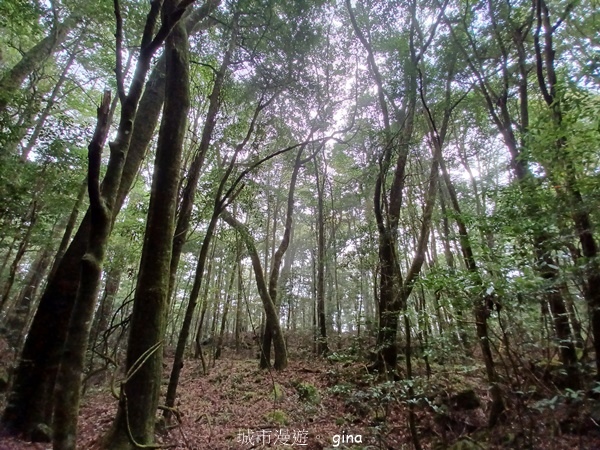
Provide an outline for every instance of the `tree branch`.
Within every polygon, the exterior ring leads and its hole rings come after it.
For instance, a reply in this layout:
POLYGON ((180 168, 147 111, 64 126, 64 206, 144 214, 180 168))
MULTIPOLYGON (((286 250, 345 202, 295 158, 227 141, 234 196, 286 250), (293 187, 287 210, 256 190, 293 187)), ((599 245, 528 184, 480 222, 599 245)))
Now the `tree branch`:
POLYGON ((88 189, 90 200, 90 205, 92 214, 102 213, 103 207, 100 191, 100 172, 102 151, 108 133, 110 112, 111 94, 111 90, 105 90, 100 104, 97 110, 97 122, 93 137, 88 146, 88 189))

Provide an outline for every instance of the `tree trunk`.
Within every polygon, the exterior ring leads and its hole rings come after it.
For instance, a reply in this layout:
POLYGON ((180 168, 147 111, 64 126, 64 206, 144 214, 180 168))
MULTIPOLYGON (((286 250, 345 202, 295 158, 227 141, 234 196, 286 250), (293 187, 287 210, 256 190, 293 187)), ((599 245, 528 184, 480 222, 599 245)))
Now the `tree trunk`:
POLYGON ((30 204, 28 212, 22 223, 22 225, 28 224, 23 237, 17 249, 16 253, 9 270, 9 275, 3 286, 1 294, 2 296, 0 302, 0 313, 3 311, 7 304, 15 279, 19 264, 29 244, 30 238, 37 219, 37 200, 32 200, 30 204))
POLYGON ((282 370, 286 368, 287 364, 287 351, 285 342, 279 322, 278 313, 271 297, 265 280, 261 262, 252 237, 249 233, 244 225, 238 221, 225 210, 221 215, 229 225, 240 233, 250 255, 253 267, 258 290, 267 318, 267 323, 269 324, 273 338, 274 350, 275 355, 274 366, 275 370, 282 370))
POLYGON ((324 195, 324 174, 322 180, 320 179, 318 158, 315 158, 315 172, 317 192, 317 251, 317 283, 316 287, 317 293, 317 319, 318 325, 317 354, 320 356, 326 356, 329 352, 327 341, 326 314, 325 309, 325 240, 324 195))
MULTIPOLYGON (((279 280, 282 260, 290 244, 293 228, 294 197, 296 184, 299 171, 303 163, 301 159, 305 146, 303 145, 297 154, 290 182, 288 193, 286 211, 286 221, 283 236, 278 248, 273 255, 268 287, 270 296, 275 306, 278 317, 281 303, 281 295, 279 295, 279 280)), ((263 334, 262 341, 262 349, 260 359, 260 368, 266 368, 270 366, 271 347, 273 340, 273 336, 274 324, 269 322, 269 315, 267 315, 267 320, 263 334)))
POLYGON ((490 394, 491 392, 492 402, 488 423, 491 428, 501 419, 505 409, 504 401, 502 392, 498 384, 499 381, 497 375, 489 341, 489 337, 487 321, 490 312, 486 300, 485 287, 475 260, 465 222, 463 221, 457 195, 442 157, 440 153, 440 165, 445 183, 448 191, 451 202, 456 214, 456 222, 459 230, 460 244, 464 260, 468 271, 473 274, 473 280, 478 286, 480 291, 474 301, 474 305, 473 309, 476 322, 476 331, 478 340, 485 364, 487 377, 491 387, 490 394))
POLYGON ((82 259, 81 266, 81 282, 69 325, 67 337, 61 360, 54 397, 53 450, 75 450, 81 386, 81 375, 83 371, 85 355, 90 326, 102 271, 102 267, 111 226, 111 201, 102 198, 100 187, 100 176, 102 152, 110 124, 110 91, 105 91, 102 103, 98 108, 97 127, 89 147, 88 189, 90 200, 91 223, 88 248, 82 259))
POLYGON ((234 281, 237 270, 237 261, 239 261, 241 254, 241 252, 238 245, 238 248, 236 258, 236 264, 232 269, 230 279, 226 291, 226 298, 221 319, 221 323, 215 348, 214 357, 214 361, 220 358, 222 351, 225 330, 227 322, 229 308, 231 301, 234 281))
MULTIPOLYGON (((213 212, 213 215, 206 230, 205 236, 200 251, 193 284, 181 329, 179 335, 167 391, 166 400, 166 406, 170 408, 175 405, 176 395, 180 374, 183 367, 185 351, 190 332, 192 321, 201 289, 204 276, 204 271, 211 242, 218 221, 219 213, 213 212)), ((203 308, 201 314, 198 336, 201 340, 200 334, 206 311, 208 301, 205 295, 203 308)), ((167 409, 164 413, 165 418, 169 419, 172 413, 167 409)), ((200 344, 196 348, 197 357, 202 350, 200 344)), ((210 267, 208 275, 210 277, 210 267)))
POLYGON ((169 290, 171 294, 183 247, 187 239, 197 186, 201 171, 212 137, 221 103, 221 94, 225 78, 236 43, 237 37, 237 14, 232 26, 230 41, 219 70, 216 75, 212 91, 209 97, 209 104, 202 133, 201 141, 186 177, 186 182, 179 208, 177 223, 173 240, 173 251, 170 269, 170 277, 169 290))
MULTIPOLYGON (((493 21, 493 36, 501 50, 502 58, 500 70, 506 82, 499 93, 486 78, 476 63, 481 63, 469 58, 465 48, 461 47, 463 53, 467 54, 469 65, 476 77, 490 116, 502 136, 511 156, 511 165, 522 194, 526 197, 539 188, 531 172, 527 155, 522 151, 525 144, 523 137, 520 143, 515 134, 515 124, 518 124, 520 134, 524 137, 528 136, 529 128, 528 90, 529 82, 528 76, 530 69, 524 44, 527 37, 522 28, 510 30, 513 43, 517 50, 519 115, 518 119, 510 112, 508 103, 509 89, 508 80, 516 75, 509 73, 509 57, 502 37, 504 33, 499 30, 497 24, 493 21)), ((534 248, 537 271, 546 282, 545 300, 558 311, 565 310, 564 301, 558 289, 560 273, 551 255, 552 248, 550 235, 544 230, 536 229, 534 233, 534 248)), ((560 351, 562 363, 572 376, 569 377, 574 387, 579 384, 577 370, 573 362, 577 359, 572 340, 567 335, 568 318, 559 315, 555 325, 557 335, 564 344, 560 351)), ((525 204, 525 213, 530 217, 539 216, 539 207, 528 200, 525 204)), ((538 78, 540 71, 540 57, 538 36, 541 24, 539 24, 534 38, 538 63, 538 78)), ((494 14, 492 2, 487 2, 491 18, 494 14)), ((460 43, 460 39, 454 36, 455 42, 460 43)), ((540 83, 540 87, 544 90, 545 83, 540 83)), ((471 40, 471 46, 475 45, 471 40)))
POLYGON ((243 303, 242 305, 243 295, 243 275, 242 271, 241 258, 238 258, 237 265, 237 289, 236 306, 235 329, 235 345, 236 353, 240 353, 241 341, 241 334, 244 332, 243 327, 242 320, 243 303))
POLYGON ((18 296, 14 307, 9 314, 6 320, 6 324, 3 330, 10 345, 17 351, 20 349, 26 326, 30 317, 31 311, 34 304, 36 294, 49 265, 51 253, 50 247, 46 247, 40 251, 35 261, 33 262, 26 278, 25 284, 18 296))
MULTIPOLYGON (((131 321, 129 342, 127 352, 127 377, 121 385, 119 408, 111 431, 105 443, 106 448, 113 450, 133 449, 142 445, 152 445, 154 438, 155 414, 158 406, 161 381, 163 353, 161 347, 164 337, 169 284, 169 274, 183 142, 189 105, 189 64, 188 37, 184 23, 177 23, 167 39, 165 51, 166 59, 166 92, 162 123, 160 128, 146 229, 131 321)), ((178 0, 167 1, 163 5, 163 17, 172 17, 177 8, 178 0)))
POLYGON ((104 290, 100 303, 95 313, 90 332, 89 343, 88 347, 92 350, 89 363, 89 372, 91 373, 94 368, 95 352, 106 354, 108 351, 106 340, 104 343, 104 348, 99 349, 99 338, 101 333, 106 330, 111 313, 113 309, 113 304, 120 287, 122 272, 122 267, 111 267, 106 276, 106 280, 104 290))
MULTIPOLYGON (((50 400, 70 317, 79 286, 80 263, 87 247, 90 223, 89 210, 84 217, 72 241, 50 276, 26 340, 3 417, 2 422, 10 432, 15 434, 28 433, 39 423, 50 423, 52 407, 50 400), (46 327, 51 322, 55 327, 46 327)), ((115 205, 112 212, 114 221, 136 176, 157 123, 165 93, 165 84, 163 56, 159 59, 148 81, 144 94, 139 102, 139 109, 145 113, 135 116, 135 106, 140 96, 148 62, 157 44, 150 48, 145 40, 146 48, 139 69, 136 73, 128 96, 132 99, 128 106, 123 108, 121 124, 122 131, 113 147, 102 190, 118 188, 115 205), (121 159, 126 156, 124 166, 121 159)), ((186 25, 189 30, 217 6, 217 1, 209 1, 190 16, 186 25)))
MULTIPOLYGON (((544 0, 538 0, 534 3, 537 25, 534 36, 534 45, 536 57, 536 71, 539 88, 549 110, 558 136, 555 141, 556 154, 566 158, 565 167, 559 169, 559 173, 564 171, 565 183, 565 192, 558 188, 560 194, 569 200, 574 227, 579 239, 582 252, 588 263, 585 270, 586 284, 583 292, 588 305, 595 352, 596 372, 596 379, 600 380, 600 267, 597 261, 598 247, 593 234, 593 228, 588 207, 585 203, 577 185, 577 178, 575 169, 572 162, 568 157, 568 153, 563 151, 568 139, 562 134, 563 120, 562 99, 557 93, 558 80, 555 67, 554 34, 558 26, 551 23, 550 12, 544 0), (544 47, 540 45, 540 34, 543 28, 544 47)), ((561 341, 561 353, 565 352, 565 357, 569 357, 567 369, 571 375, 577 375, 577 371, 574 367, 577 361, 573 343, 570 339, 565 342, 558 336, 561 341)), ((563 301, 560 311, 560 321, 569 323, 565 306, 563 301)), ((573 390, 578 388, 578 384, 572 386, 573 390)), ((557 292, 559 287, 553 287, 557 292)))
POLYGON ((76 49, 73 49, 62 71, 60 76, 51 93, 45 107, 39 116, 30 138, 27 143, 23 148, 21 154, 21 159, 23 162, 27 161, 29 154, 35 145, 39 136, 52 109, 59 92, 67 78, 68 73, 75 60, 76 54, 76 49))
POLYGON ((64 226, 63 236, 56 252, 48 278, 49 282, 51 282, 64 255, 67 248, 77 221, 80 209, 83 203, 87 189, 88 182, 86 176, 81 184, 72 210, 64 226))

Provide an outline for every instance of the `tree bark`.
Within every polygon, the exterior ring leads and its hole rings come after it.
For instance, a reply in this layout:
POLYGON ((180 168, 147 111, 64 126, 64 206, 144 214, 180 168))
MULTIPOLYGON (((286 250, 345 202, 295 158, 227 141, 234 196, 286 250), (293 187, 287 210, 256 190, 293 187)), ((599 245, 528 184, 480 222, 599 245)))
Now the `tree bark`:
POLYGON ((316 226, 317 230, 317 282, 316 286, 317 304, 317 321, 318 325, 317 352, 318 356, 326 356, 329 351, 327 341, 327 334, 325 304, 325 234, 324 201, 324 173, 322 181, 319 173, 320 169, 318 162, 318 158, 315 158, 315 173, 317 192, 317 222, 316 226))
MULTIPOLYGON (((579 239, 583 255, 588 263, 585 270, 586 284, 584 290, 584 294, 588 307, 594 344, 596 368, 596 379, 600 381, 600 267, 596 260, 598 253, 598 246, 593 234, 593 228, 590 216, 589 210, 577 185, 576 171, 564 148, 567 143, 567 139, 562 133, 563 119, 562 100, 557 90, 558 80, 555 68, 554 34, 557 28, 551 24, 549 10, 544 0, 535 0, 535 13, 537 21, 537 25, 534 37, 534 45, 536 56, 536 70, 538 85, 551 115, 558 136, 554 143, 556 154, 566 158, 564 194, 559 187, 558 192, 562 197, 567 197, 575 230, 579 239), (540 43, 540 35, 543 28, 544 47, 540 43)), ((559 335, 561 352, 569 357, 567 370, 571 370, 571 374, 576 375, 577 370, 573 367, 577 361, 573 343, 571 339, 564 341, 559 335)), ((564 302, 560 302, 560 309, 557 313, 564 328, 568 327, 568 316, 564 302)), ((559 287, 555 285, 554 289, 558 291, 559 287)), ((576 384, 572 389, 578 389, 576 384)), ((571 337, 570 330, 567 336, 571 337)))
POLYGON ((24 255, 29 243, 33 229, 37 220, 37 202, 35 199, 31 201, 27 215, 24 219, 22 225, 28 224, 22 239, 18 246, 17 251, 9 269, 9 275, 3 286, 1 294, 2 296, 0 302, 0 313, 3 311, 7 304, 15 279, 18 267, 21 260, 24 255))
POLYGON ((111 216, 110 201, 102 198, 100 187, 100 175, 102 151, 110 127, 110 108, 111 98, 110 91, 105 91, 101 104, 98 108, 96 130, 88 148, 89 152, 88 182, 91 222, 88 248, 82 259, 81 268, 81 282, 69 325, 67 337, 57 377, 56 389, 54 396, 53 450, 75 450, 81 388, 81 375, 83 371, 90 325, 102 271, 102 267, 111 226, 111 216))
POLYGON ((169 292, 171 296, 176 275, 183 247, 187 240, 197 186, 201 171, 212 137, 221 103, 221 94, 224 82, 237 41, 237 15, 234 15, 230 41, 219 70, 216 75, 214 84, 209 99, 209 104, 201 139, 196 155, 192 162, 187 174, 181 202, 179 206, 179 210, 173 242, 173 249, 170 270, 169 292))
MULTIPOLYGON (((282 260, 290 244, 293 228, 293 217, 295 188, 299 171, 303 163, 301 157, 305 146, 302 146, 297 154, 290 182, 290 186, 288 192, 285 226, 283 236, 278 248, 273 255, 268 288, 270 297, 274 304, 278 315, 281 298, 279 294, 279 280, 282 260)), ((263 335, 260 363, 260 368, 266 368, 270 366, 271 347, 273 340, 273 324, 269 322, 268 314, 263 335)))
POLYGON ((67 78, 68 73, 75 60, 76 52, 74 48, 63 69, 59 78, 52 91, 44 109, 41 111, 31 136, 21 151, 21 159, 23 162, 27 161, 29 154, 35 145, 40 134, 51 111, 54 106, 57 97, 63 85, 67 78))
MULTIPOLYGON (((516 120, 509 109, 508 99, 509 93, 509 80, 515 76, 509 72, 510 62, 506 44, 503 40, 503 34, 499 29, 494 19, 493 2, 488 2, 489 13, 492 18, 493 36, 501 52, 500 72, 504 82, 498 93, 478 65, 482 62, 474 60, 460 43, 461 39, 456 36, 451 23, 445 18, 446 22, 454 39, 466 58, 470 68, 476 78, 491 119, 501 134, 511 156, 511 165, 522 195, 527 196, 539 188, 531 172, 527 156, 523 153, 524 139, 529 131, 529 120, 528 77, 529 71, 524 44, 527 34, 523 32, 527 26, 511 29, 512 42, 517 50, 517 75, 520 118, 516 120), (515 123, 523 139, 518 141, 515 130, 515 123)), ((570 375, 569 379, 575 389, 579 384, 576 366, 577 357, 568 326, 568 317, 561 312, 566 310, 564 301, 558 288, 560 273, 552 255, 551 235, 544 230, 538 229, 534 231, 533 241, 537 272, 546 282, 544 296, 551 309, 557 311, 554 324, 560 347, 561 362, 570 375)), ((526 214, 532 218, 540 215, 540 207, 527 200, 524 205, 526 214)), ((473 37, 469 36, 470 45, 474 54, 478 54, 473 37)))
MULTIPOLYGON (((189 103, 189 62, 188 35, 183 23, 177 22, 166 42, 166 89, 163 119, 160 128, 146 229, 130 327, 130 333, 127 351, 127 377, 121 385, 119 408, 111 431, 105 443, 105 447, 112 450, 133 449, 142 445, 152 445, 154 438, 155 416, 158 405, 160 391, 163 353, 161 347, 164 338, 169 284, 169 275, 181 160, 189 103)), ((167 0, 163 7, 163 21, 178 20, 172 16, 176 13, 179 0, 167 0)))
POLYGON ((221 319, 221 323, 215 348, 214 357, 215 361, 220 358, 222 351, 223 344, 228 315, 229 307, 231 302, 234 280, 235 282, 235 276, 237 272, 237 262, 240 258, 241 252, 238 245, 236 257, 236 264, 232 268, 230 277, 229 282, 227 286, 226 293, 226 298, 221 319))
POLYGON ((88 180, 87 182, 87 175, 82 182, 76 198, 76 200, 65 224, 62 238, 54 257, 52 265, 48 278, 49 282, 52 280, 63 257, 68 246, 79 215, 79 212, 84 200, 87 190, 88 180))
POLYGON ((51 254, 50 246, 41 250, 32 265, 26 278, 25 284, 18 296, 14 307, 9 314, 6 320, 6 324, 3 328, 3 332, 11 346, 17 351, 20 349, 26 326, 29 320, 37 291, 49 266, 51 254))

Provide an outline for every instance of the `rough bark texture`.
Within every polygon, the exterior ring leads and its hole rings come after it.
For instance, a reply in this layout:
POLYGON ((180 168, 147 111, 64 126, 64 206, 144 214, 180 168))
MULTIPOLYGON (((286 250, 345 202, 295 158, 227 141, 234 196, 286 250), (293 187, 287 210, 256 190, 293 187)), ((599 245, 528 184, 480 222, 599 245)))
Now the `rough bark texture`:
MULTIPOLYGON (((106 448, 112 450, 133 449, 140 445, 151 445, 154 439, 155 414, 157 409, 160 391, 163 353, 160 347, 164 336, 168 298, 169 271, 183 142, 189 105, 189 67, 188 36, 184 24, 176 24, 168 38, 165 51, 166 57, 166 96, 158 142, 147 223, 133 309, 127 355, 127 378, 121 386, 119 409, 112 429, 105 443, 106 448)), ((170 21, 177 6, 178 1, 168 1, 164 4, 163 21, 170 21)))

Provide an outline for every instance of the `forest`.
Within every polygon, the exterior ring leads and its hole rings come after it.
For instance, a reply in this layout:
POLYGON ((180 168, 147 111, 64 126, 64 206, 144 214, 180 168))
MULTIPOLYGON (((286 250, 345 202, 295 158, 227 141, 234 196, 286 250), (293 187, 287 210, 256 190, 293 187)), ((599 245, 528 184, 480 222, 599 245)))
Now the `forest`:
POLYGON ((597 0, 100 0, 0 0, 0 450, 259 449, 590 449, 600 448, 600 262, 597 224, 600 220, 600 5, 597 0))

